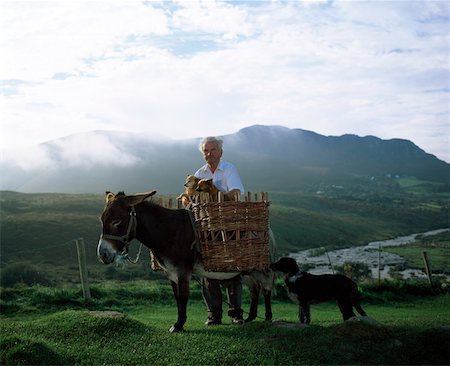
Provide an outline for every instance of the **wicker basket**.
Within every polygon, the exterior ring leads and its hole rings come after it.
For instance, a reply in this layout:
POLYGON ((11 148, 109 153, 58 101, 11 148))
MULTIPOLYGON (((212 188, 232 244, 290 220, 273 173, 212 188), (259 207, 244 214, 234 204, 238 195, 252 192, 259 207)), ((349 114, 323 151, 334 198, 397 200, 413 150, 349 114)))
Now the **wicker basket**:
POLYGON ((268 267, 269 263, 269 202, 265 201, 251 202, 231 201, 199 203, 193 204, 192 207, 200 243, 200 251, 204 268, 208 271, 231 271, 260 270, 268 267))

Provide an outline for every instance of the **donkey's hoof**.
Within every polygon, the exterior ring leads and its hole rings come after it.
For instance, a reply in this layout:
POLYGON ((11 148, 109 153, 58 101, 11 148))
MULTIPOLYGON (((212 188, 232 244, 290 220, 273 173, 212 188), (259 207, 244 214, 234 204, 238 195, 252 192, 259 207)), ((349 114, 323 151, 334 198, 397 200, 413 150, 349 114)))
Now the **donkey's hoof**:
POLYGON ((171 333, 179 333, 184 332, 184 330, 181 326, 181 328, 175 325, 173 326, 169 329, 170 334, 171 333))

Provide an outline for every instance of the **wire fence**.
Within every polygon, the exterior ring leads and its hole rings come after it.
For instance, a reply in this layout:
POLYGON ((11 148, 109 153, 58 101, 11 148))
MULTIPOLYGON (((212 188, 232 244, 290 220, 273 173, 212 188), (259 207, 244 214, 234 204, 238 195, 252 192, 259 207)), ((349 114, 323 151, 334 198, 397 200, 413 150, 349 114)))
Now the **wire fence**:
MULTIPOLYGON (((32 247, 15 250, 2 246, 0 259, 1 267, 1 277, 5 278, 15 273, 20 283, 22 274, 31 270, 39 273, 39 278, 43 279, 43 283, 58 286, 71 283, 79 283, 83 276, 88 277, 93 282, 101 282, 107 280, 124 280, 161 278, 163 274, 152 272, 149 251, 143 249, 138 265, 117 265, 105 266, 97 260, 97 242, 93 240, 84 240, 80 238, 74 238, 56 244, 32 247), (83 241, 83 246, 85 269, 84 276, 80 270, 80 259, 77 244, 79 240, 83 241)), ((134 258, 139 247, 135 241, 130 248, 130 255, 134 258)))

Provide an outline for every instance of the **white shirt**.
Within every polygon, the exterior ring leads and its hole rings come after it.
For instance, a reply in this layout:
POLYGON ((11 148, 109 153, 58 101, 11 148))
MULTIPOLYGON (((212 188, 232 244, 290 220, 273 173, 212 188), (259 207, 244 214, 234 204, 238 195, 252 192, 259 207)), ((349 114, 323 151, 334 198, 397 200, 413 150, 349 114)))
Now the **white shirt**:
POLYGON ((245 193, 244 188, 240 177, 236 167, 232 164, 225 161, 220 161, 219 164, 214 173, 212 173, 208 165, 206 164, 199 169, 194 175, 198 178, 203 179, 212 179, 215 186, 221 191, 226 193, 234 189, 239 189, 243 195, 245 193))

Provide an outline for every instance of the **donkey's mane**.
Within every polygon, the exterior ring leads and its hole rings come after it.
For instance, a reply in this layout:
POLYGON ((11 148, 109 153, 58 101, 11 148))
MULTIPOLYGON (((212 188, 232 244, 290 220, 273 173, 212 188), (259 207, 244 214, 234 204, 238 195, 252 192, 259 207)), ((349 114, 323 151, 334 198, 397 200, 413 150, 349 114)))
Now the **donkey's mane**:
POLYGON ((180 209, 174 208, 170 208, 162 206, 161 204, 155 201, 151 200, 147 200, 142 202, 138 205, 142 205, 144 207, 152 209, 152 208, 160 212, 173 213, 177 211, 178 211, 179 213, 180 209))

